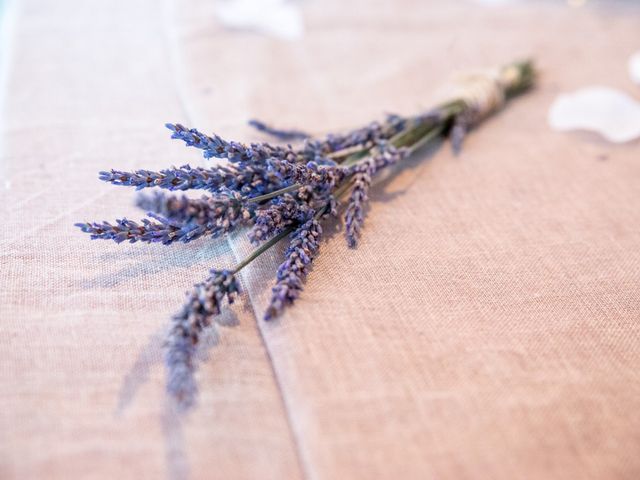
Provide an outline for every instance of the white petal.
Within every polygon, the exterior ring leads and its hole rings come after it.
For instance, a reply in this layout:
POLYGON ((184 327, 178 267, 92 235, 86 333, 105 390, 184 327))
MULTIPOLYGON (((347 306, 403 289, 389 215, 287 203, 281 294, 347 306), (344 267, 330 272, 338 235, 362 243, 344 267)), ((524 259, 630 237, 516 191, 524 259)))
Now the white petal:
POLYGON ((216 11, 220 21, 228 27, 246 30, 251 30, 281 38, 291 40, 301 37, 304 29, 302 17, 299 7, 295 3, 284 0, 228 0, 218 2, 216 11))
POLYGON ((595 86, 584 88, 572 93, 559 95, 551 106, 548 117, 548 121, 551 127, 559 131, 574 130, 587 130, 599 133, 611 142, 622 143, 640 137, 640 103, 625 93, 621 91, 606 87, 595 86))
POLYGON ((640 85, 640 51, 637 51, 629 58, 628 65, 629 74, 632 81, 639 85, 640 85))

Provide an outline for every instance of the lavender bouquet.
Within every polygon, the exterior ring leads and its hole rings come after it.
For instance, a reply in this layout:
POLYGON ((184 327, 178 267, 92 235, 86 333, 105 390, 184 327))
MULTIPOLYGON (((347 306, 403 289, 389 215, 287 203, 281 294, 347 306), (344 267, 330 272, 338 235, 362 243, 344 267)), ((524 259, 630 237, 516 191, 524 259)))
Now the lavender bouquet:
POLYGON ((191 241, 204 237, 216 238, 242 227, 247 227, 249 238, 257 248, 237 265, 226 269, 213 269, 205 280, 195 285, 187 295, 184 305, 172 318, 166 341, 165 361, 168 373, 167 390, 182 407, 189 407, 195 399, 196 387, 193 376, 195 368, 194 354, 202 332, 220 311, 224 302, 232 303, 239 292, 238 273, 253 260, 286 237, 289 244, 282 263, 276 271, 271 301, 264 315, 266 321, 276 317, 299 296, 311 264, 319 252, 323 221, 328 217, 336 217, 344 204, 344 230, 348 246, 355 247, 362 232, 369 190, 374 178, 430 142, 449 136, 455 151, 460 150, 465 134, 482 119, 502 107, 506 100, 526 90, 533 84, 535 75, 531 61, 510 64, 496 71, 470 75, 462 79, 451 99, 429 111, 412 117, 389 115, 383 120, 349 132, 315 139, 300 131, 279 130, 257 121, 250 122, 254 127, 282 141, 298 142, 298 147, 259 143, 245 144, 227 140, 176 124, 167 124, 173 138, 201 151, 205 158, 227 159, 227 163, 208 168, 184 166, 157 171, 141 170, 100 172, 100 180, 137 189, 153 187, 171 191, 198 189, 208 192, 198 199, 158 192, 138 197, 138 205, 149 213, 139 223, 125 218, 110 222, 75 224, 94 239, 170 244, 191 241))

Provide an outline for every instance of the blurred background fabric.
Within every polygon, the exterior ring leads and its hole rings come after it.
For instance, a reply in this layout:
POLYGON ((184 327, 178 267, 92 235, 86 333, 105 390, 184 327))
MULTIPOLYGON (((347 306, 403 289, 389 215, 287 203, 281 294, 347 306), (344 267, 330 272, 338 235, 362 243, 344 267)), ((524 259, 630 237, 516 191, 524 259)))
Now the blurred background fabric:
POLYGON ((640 48, 640 6, 636 2, 324 1, 270 2, 269 19, 240 21, 247 7, 208 0, 12 0, 3 27, 0 133, 0 245, 0 479, 226 478, 231 479, 640 479, 640 156, 637 142, 614 146, 592 135, 551 132, 545 120, 549 106, 558 93, 591 84, 605 84, 640 96, 626 74, 626 58, 640 48), (161 339, 169 318, 180 306, 185 291, 212 267, 232 265, 249 247, 243 237, 170 246, 92 242, 72 226, 76 221, 142 217, 133 205, 134 191, 98 181, 97 171, 207 164, 198 154, 169 139, 164 122, 178 122, 240 141, 264 139, 245 124, 250 117, 319 133, 357 126, 388 113, 410 114, 429 108, 437 92, 456 71, 501 65, 530 55, 541 69, 539 86, 475 129, 456 158, 448 145, 411 161, 394 177, 375 186, 361 244, 351 251, 339 231, 325 240, 301 298, 280 320, 267 324, 261 320, 283 248, 266 255, 242 272, 243 298, 207 335, 197 376, 200 392, 197 408, 182 418, 175 417, 165 399, 161 339))

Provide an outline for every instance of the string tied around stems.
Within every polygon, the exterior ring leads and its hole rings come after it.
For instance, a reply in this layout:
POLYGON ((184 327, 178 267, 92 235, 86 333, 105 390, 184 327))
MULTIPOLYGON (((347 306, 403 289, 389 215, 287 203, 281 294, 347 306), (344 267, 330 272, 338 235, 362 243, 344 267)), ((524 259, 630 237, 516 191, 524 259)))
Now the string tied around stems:
POLYGON ((501 108, 504 104, 506 100, 506 91, 507 85, 510 79, 503 76, 501 71, 489 70, 491 71, 479 71, 458 76, 454 81, 453 87, 452 98, 456 98, 463 102, 467 107, 465 110, 471 115, 470 122, 475 123, 488 116, 501 108))

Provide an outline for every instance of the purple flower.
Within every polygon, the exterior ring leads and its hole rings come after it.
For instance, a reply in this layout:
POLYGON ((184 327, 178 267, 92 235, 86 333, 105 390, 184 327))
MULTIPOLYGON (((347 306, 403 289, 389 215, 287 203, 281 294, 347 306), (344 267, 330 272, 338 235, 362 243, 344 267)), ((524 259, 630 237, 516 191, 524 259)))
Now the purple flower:
POLYGON ((312 216, 307 221, 299 226, 290 236, 290 244, 285 254, 285 260, 278 268, 276 285, 272 290, 272 298, 264 316, 265 321, 271 320, 280 314, 286 306, 292 304, 303 289, 303 283, 308 273, 308 268, 319 251, 319 243, 322 232, 321 225, 317 219, 312 216))
POLYGON ((365 171, 357 171, 353 177, 353 185, 345 215, 345 234, 349 247, 354 248, 357 244, 357 240, 360 234, 364 220, 364 212, 366 203, 368 200, 368 193, 371 183, 371 175, 365 171))
POLYGON ((268 206, 257 211, 252 229, 249 232, 249 237, 252 243, 258 244, 272 236, 277 235, 293 223, 299 221, 305 221, 309 216, 312 211, 308 204, 295 196, 290 194, 284 194, 271 201, 268 206))
POLYGON ((253 119, 248 122, 248 124, 257 130, 267 134, 281 141, 289 141, 302 140, 310 137, 310 135, 305 132, 298 130, 284 130, 275 128, 261 121, 253 119))
POLYGON ((330 191, 344 178, 345 172, 337 167, 328 165, 320 165, 316 162, 310 161, 306 163, 296 163, 285 160, 277 159, 270 159, 267 163, 269 169, 289 184, 298 183, 304 185, 309 186, 319 193, 330 191))
POLYGON ((399 162, 407 153, 407 149, 398 149, 386 142, 381 142, 378 147, 378 152, 372 156, 347 169, 353 176, 352 179, 353 184, 348 205, 345 212, 345 234, 348 244, 352 249, 356 246, 364 221, 366 203, 368 202, 368 192, 371 185, 372 179, 378 172, 399 162))
POLYGON ((139 195, 135 203, 142 209, 151 213, 154 218, 160 217, 168 220, 173 224, 184 224, 195 223, 199 225, 215 225, 226 228, 226 221, 230 224, 250 220, 255 214, 256 206, 249 203, 245 204, 241 203, 242 197, 236 194, 227 191, 225 196, 210 197, 204 196, 198 199, 192 199, 185 196, 166 195, 161 192, 153 192, 153 195, 139 195))
POLYGON ((259 163, 269 158, 286 158, 291 160, 295 160, 297 156, 293 150, 289 147, 274 146, 266 143, 254 143, 247 145, 239 142, 227 141, 216 135, 210 136, 202 133, 195 129, 189 129, 179 124, 173 124, 167 123, 165 126, 173 132, 172 138, 184 141, 186 145, 203 150, 203 154, 205 158, 224 158, 228 159, 232 162, 244 162, 259 163))
POLYGON ((235 298, 239 292, 239 286, 232 272, 228 270, 211 270, 209 278, 205 281, 196 285, 187 295, 186 300, 181 310, 176 314, 172 318, 165 346, 165 363, 167 371, 167 390, 172 397, 176 399, 179 407, 186 409, 194 404, 197 391, 196 383, 194 379, 196 347, 199 341, 202 330, 210 325, 212 317, 219 314, 222 302, 226 298, 230 304, 234 302, 235 298))
POLYGON ((238 225, 251 219, 254 214, 255 206, 250 203, 246 204, 242 202, 242 197, 236 192, 229 192, 228 194, 199 200, 187 200, 184 209, 180 211, 180 221, 155 214, 149 214, 157 223, 145 218, 139 223, 125 218, 116 220, 115 225, 108 222, 96 223, 79 223, 75 224, 84 232, 90 234, 92 239, 101 239, 112 240, 118 243, 125 241, 132 243, 140 241, 149 243, 158 242, 166 245, 179 241, 186 243, 204 236, 216 237, 229 232, 238 225))
POLYGON ((99 239, 112 240, 118 243, 126 241, 133 243, 138 241, 149 242, 160 242, 168 244, 181 238, 180 227, 176 226, 153 222, 148 219, 142 219, 140 223, 125 218, 121 219, 117 219, 114 224, 107 222, 97 222, 75 223, 82 231, 91 235, 91 239, 99 239))
POLYGON ((133 186, 138 190, 149 187, 158 187, 170 190, 202 189, 216 193, 227 188, 238 191, 244 195, 259 195, 280 189, 284 186, 280 178, 265 165, 258 165, 241 163, 210 168, 192 167, 188 165, 159 171, 139 170, 132 172, 127 172, 115 170, 100 172, 99 178, 114 185, 133 186))

